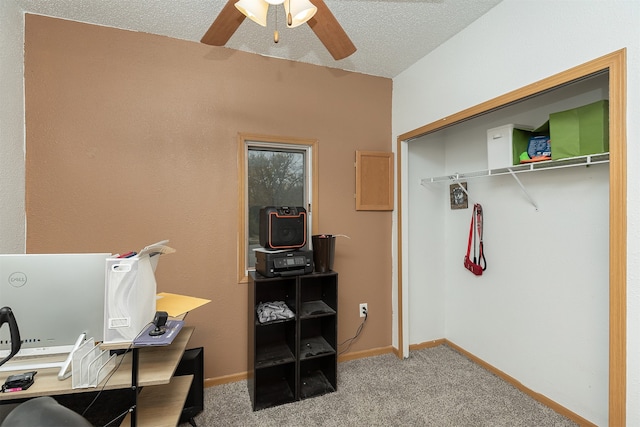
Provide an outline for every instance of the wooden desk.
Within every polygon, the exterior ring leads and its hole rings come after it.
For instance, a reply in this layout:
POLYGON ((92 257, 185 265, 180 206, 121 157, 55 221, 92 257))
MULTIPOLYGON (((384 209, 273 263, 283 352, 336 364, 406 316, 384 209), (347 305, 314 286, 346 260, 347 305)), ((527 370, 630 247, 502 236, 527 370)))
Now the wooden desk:
MULTIPOLYGON (((137 414, 137 426, 177 426, 191 383, 192 376, 172 377, 175 372, 195 328, 184 326, 172 344, 162 347, 146 347, 138 349, 139 355, 138 386, 144 388, 138 397, 137 414)), ((100 391, 98 390, 132 389, 132 351, 117 357, 115 372, 102 383, 95 388, 73 389, 71 378, 61 381, 57 378, 59 368, 39 369, 33 385, 27 390, 9 393, 0 393, 0 402, 49 395, 58 395, 100 391)), ((10 361, 4 366, 23 365, 27 362, 23 359, 18 361, 10 361)), ((5 377, 17 373, 23 373, 24 369, 11 372, 4 372, 5 377)), ((38 358, 38 362, 54 361, 51 358, 38 358)), ((121 425, 129 425, 129 421, 121 425)))

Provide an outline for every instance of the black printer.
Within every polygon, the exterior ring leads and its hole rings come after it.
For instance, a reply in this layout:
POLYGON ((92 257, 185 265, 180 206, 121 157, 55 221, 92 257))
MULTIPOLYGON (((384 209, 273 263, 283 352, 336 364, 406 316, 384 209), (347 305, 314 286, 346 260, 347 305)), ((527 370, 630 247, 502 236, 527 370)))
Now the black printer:
POLYGON ((313 273, 313 251, 309 250, 275 251, 261 250, 255 250, 256 260, 255 271, 267 278, 279 276, 292 276, 313 273))

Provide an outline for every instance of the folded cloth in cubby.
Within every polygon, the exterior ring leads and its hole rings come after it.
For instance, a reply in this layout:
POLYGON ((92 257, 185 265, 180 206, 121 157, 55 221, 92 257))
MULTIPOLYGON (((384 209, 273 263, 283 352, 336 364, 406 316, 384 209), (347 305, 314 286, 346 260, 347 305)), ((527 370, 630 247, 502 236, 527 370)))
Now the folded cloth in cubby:
POLYGON ((258 320, 262 323, 272 321, 292 318, 295 316, 294 314, 283 301, 272 302, 262 303, 258 304, 257 310, 258 320))

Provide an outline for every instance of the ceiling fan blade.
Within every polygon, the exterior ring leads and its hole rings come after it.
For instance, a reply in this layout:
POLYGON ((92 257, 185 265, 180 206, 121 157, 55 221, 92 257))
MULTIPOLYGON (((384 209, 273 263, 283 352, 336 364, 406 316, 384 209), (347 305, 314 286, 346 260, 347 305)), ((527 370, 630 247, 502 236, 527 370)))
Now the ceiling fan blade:
POLYGON ((229 0, 223 8, 220 13, 202 38, 200 43, 217 46, 224 46, 238 28, 245 18, 245 17, 234 5, 237 0, 229 0))
POLYGON ((307 23, 311 28, 330 53, 334 59, 338 60, 346 58, 355 52, 356 48, 344 30, 323 0, 312 0, 312 2, 317 8, 317 12, 307 23))

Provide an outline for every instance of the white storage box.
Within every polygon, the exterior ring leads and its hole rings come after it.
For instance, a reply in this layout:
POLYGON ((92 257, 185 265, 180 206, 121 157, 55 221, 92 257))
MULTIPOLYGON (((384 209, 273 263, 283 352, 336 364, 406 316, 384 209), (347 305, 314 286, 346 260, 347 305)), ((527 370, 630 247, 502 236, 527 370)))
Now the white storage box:
POLYGON ((167 240, 146 247, 138 254, 129 258, 107 258, 106 263, 104 343, 130 342, 153 320, 156 310, 156 287, 155 270, 161 254, 176 252, 175 250, 166 246, 167 240))
MULTIPOLYGON (((509 124, 487 130, 487 147, 488 169, 498 169, 510 167, 518 163, 514 163, 513 140, 513 135, 514 129, 518 129, 522 130, 531 131, 533 128, 529 126, 521 125, 509 124)), ((518 156, 520 153, 516 153, 518 156)))

